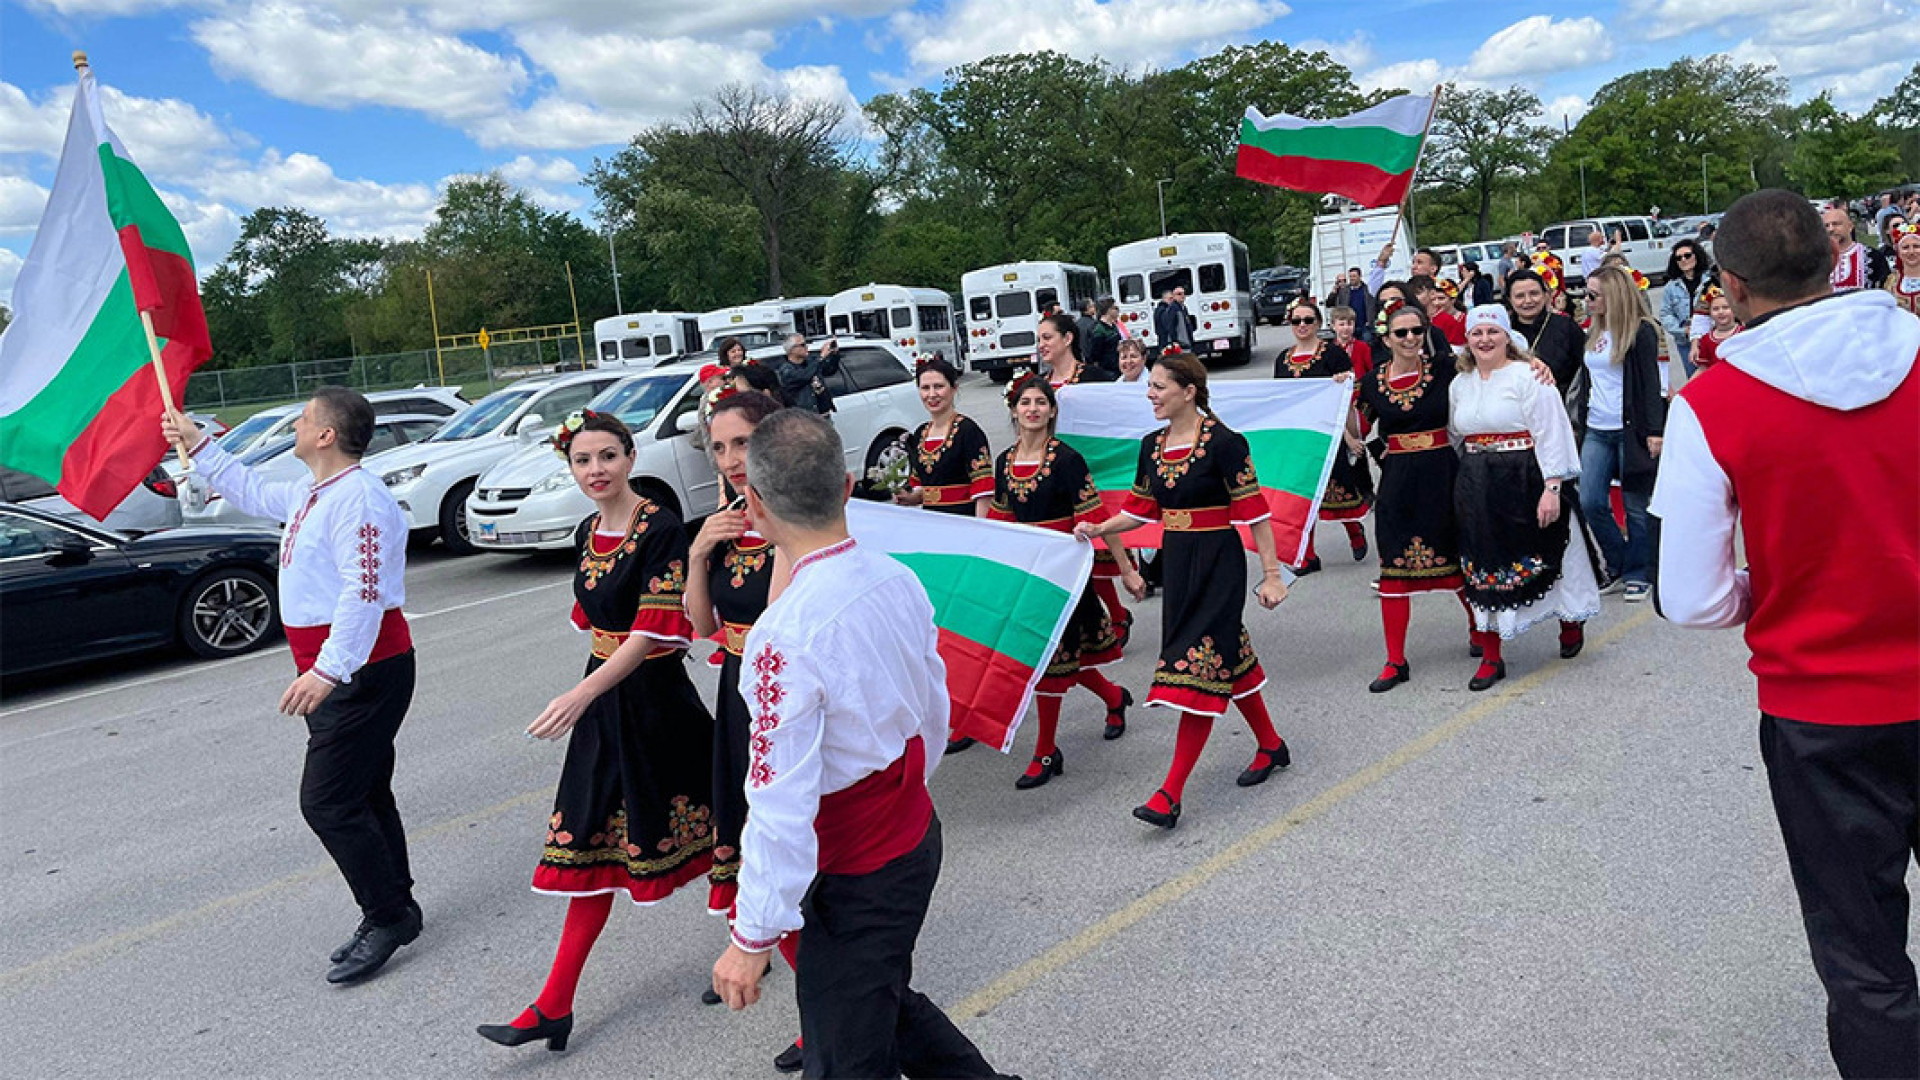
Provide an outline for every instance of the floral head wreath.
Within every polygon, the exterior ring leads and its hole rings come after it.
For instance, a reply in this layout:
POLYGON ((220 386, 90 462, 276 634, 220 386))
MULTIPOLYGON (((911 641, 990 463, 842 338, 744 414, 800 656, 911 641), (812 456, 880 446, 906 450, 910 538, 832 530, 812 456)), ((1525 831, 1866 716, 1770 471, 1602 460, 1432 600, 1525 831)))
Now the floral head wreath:
POLYGON ((1445 293, 1449 300, 1456 300, 1459 295, 1459 286, 1453 279, 1441 278, 1436 283, 1438 288, 1445 293))
POLYGON ((1029 372, 1017 378, 1009 385, 1005 398, 1007 406, 1010 410, 1015 407, 1020 397, 1026 389, 1037 384, 1041 383, 1041 376, 1036 372, 1029 372))
POLYGON ((592 410, 583 409, 572 413, 564 419, 549 441, 558 455, 565 459, 569 458, 571 442, 575 436, 584 426, 587 420, 595 418, 598 414, 592 410))
POLYGON ((1719 285, 1710 283, 1700 292, 1699 301, 1701 305, 1709 305, 1715 300, 1726 296, 1725 292, 1719 285))
POLYGON ((1161 355, 1181 355, 1184 351, 1177 342, 1165 344, 1161 351, 1161 355))
POLYGON ((1645 291, 1649 289, 1650 283, 1648 279, 1640 272, 1636 269, 1628 268, 1631 279, 1640 290, 1645 291))
POLYGON ((1891 242, 1896 244, 1907 237, 1920 235, 1920 224, 1903 221, 1892 225, 1889 231, 1891 242))
POLYGON ((1378 336, 1384 337, 1387 333, 1388 323, 1394 313, 1406 305, 1406 301, 1402 298, 1382 305, 1376 319, 1375 331, 1378 336))
POLYGON ((1564 264, 1558 257, 1548 252, 1537 252, 1532 259, 1532 269, 1542 280, 1549 292, 1558 292, 1562 286, 1561 271, 1564 264))

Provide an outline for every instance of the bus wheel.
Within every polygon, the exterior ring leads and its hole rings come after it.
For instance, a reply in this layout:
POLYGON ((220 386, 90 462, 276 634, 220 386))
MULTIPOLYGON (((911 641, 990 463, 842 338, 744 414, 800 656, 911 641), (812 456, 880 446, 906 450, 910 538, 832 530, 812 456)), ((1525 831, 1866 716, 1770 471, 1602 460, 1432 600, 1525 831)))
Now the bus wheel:
POLYGON ((1013 370, 1009 367, 1005 368, 997 368, 990 371, 990 377, 993 383, 997 385, 1005 385, 1011 381, 1013 374, 1013 370))

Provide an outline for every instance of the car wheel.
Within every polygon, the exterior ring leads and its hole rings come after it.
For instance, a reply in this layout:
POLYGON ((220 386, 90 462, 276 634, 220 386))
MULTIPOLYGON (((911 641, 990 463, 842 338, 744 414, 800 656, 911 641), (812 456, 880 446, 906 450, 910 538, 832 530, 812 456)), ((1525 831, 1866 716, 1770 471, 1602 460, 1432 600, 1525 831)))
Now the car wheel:
POLYGON ((992 382, 997 385, 1004 385, 1009 383, 1013 377, 1013 372, 1011 368, 998 368, 990 371, 990 377, 992 382))
POLYGON ((472 479, 456 485, 443 502, 439 516, 441 540, 450 554, 463 556, 474 553, 477 549, 470 539, 466 501, 476 485, 472 479))
POLYGON ((278 622, 274 590, 265 577, 251 569, 229 567, 214 571, 195 581, 187 592, 178 617, 179 638, 194 654, 211 659, 238 655, 256 648, 270 636, 278 622))

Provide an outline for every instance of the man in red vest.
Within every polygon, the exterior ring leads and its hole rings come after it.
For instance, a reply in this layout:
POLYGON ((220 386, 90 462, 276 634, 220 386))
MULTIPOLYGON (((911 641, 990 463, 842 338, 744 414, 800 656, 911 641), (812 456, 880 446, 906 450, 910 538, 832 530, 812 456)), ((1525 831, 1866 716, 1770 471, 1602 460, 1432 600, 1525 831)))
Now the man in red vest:
POLYGON ((1721 346, 1721 362, 1692 379, 1672 404, 1652 512, 1662 520, 1656 603, 1667 618, 1684 626, 1729 627, 1744 623, 1758 685, 1761 748, 1816 971, 1827 990, 1829 1047, 1843 1077, 1920 1076, 1920 997, 1906 944, 1910 904, 1904 880, 1920 846, 1920 406, 1920 325, 1881 291, 1833 293, 1831 243, 1809 202, 1790 192, 1766 189, 1743 198, 1725 213, 1715 240, 1723 284, 1746 328, 1721 346), (1750 567, 1737 570, 1735 524, 1742 534, 1750 567))

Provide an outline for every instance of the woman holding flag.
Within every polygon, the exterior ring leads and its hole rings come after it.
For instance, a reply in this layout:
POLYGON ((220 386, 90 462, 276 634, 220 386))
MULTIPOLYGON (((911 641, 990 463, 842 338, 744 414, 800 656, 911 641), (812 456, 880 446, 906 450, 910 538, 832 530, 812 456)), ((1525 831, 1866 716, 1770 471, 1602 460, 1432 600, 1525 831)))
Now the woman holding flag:
MULTIPOLYGON (((994 494, 988 516, 994 520, 1020 523, 1066 533, 1082 522, 1098 523, 1100 500, 1088 463, 1078 452, 1054 437, 1059 405, 1054 390, 1045 378, 1029 375, 1016 381, 1007 396, 1018 438, 996 461, 994 494)), ((1106 708, 1105 739, 1113 740, 1125 733, 1125 709, 1134 703, 1129 692, 1106 679, 1097 668, 1120 660, 1123 646, 1118 631, 1090 585, 1081 595, 1060 642, 1036 689, 1038 729, 1033 760, 1014 786, 1022 791, 1037 787, 1064 773, 1064 758, 1055 741, 1062 702, 1067 691, 1077 685, 1092 691, 1106 708)), ((1129 563, 1122 574, 1128 590, 1137 597, 1145 596, 1145 582, 1129 563)), ((1124 559, 1124 548, 1110 536, 1104 545, 1124 559)))
POLYGON ((1208 407, 1206 370, 1190 356, 1174 354, 1157 359, 1147 389, 1155 417, 1167 425, 1142 439, 1134 487, 1121 512, 1098 524, 1083 522, 1075 527, 1076 536, 1091 540, 1159 521, 1164 529, 1161 559, 1165 561, 1162 647, 1147 704, 1181 712, 1173 762, 1163 786, 1132 814, 1143 822, 1171 830, 1178 824, 1184 785, 1210 735, 1214 721, 1237 703, 1259 745, 1254 760, 1236 781, 1242 788, 1264 783, 1274 771, 1290 765, 1289 749, 1275 729, 1259 692, 1266 680, 1243 624, 1247 564, 1236 525, 1249 526, 1264 572, 1255 594, 1263 608, 1275 608, 1286 596, 1267 503, 1261 492, 1246 438, 1222 424, 1208 407))
MULTIPOLYGON (((1351 380, 1353 367, 1349 353, 1335 342, 1319 337, 1321 318, 1318 306, 1304 295, 1291 303, 1286 318, 1296 341, 1276 357, 1275 378, 1332 378, 1344 381, 1351 380)), ((1373 497, 1372 478, 1363 458, 1352 458, 1344 449, 1336 453, 1319 509, 1319 520, 1340 523, 1345 526, 1354 560, 1364 559, 1368 552, 1366 536, 1360 522, 1369 511, 1373 497)), ((1314 549, 1313 532, 1309 528, 1306 559, 1297 572, 1304 574, 1321 570, 1321 562, 1314 549)))
POLYGON ((905 445, 911 476, 909 488, 896 494, 894 502, 952 514, 986 516, 986 502, 993 492, 992 459, 987 437, 978 424, 955 411, 958 370, 941 358, 919 364, 916 379, 919 395, 931 418, 907 437, 905 445))
MULTIPOLYGON (((1055 311, 1040 319, 1036 335, 1037 358, 1052 390, 1057 391, 1076 384, 1107 381, 1105 373, 1083 363, 1075 321, 1063 312, 1055 311)), ((1116 628, 1121 647, 1129 643, 1134 616, 1121 600, 1115 582, 1134 569, 1124 546, 1115 544, 1096 549, 1092 578, 1092 589, 1103 605, 1116 628)))

